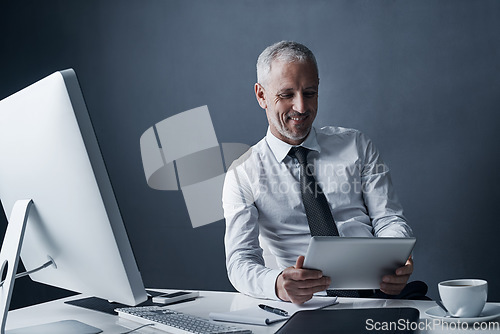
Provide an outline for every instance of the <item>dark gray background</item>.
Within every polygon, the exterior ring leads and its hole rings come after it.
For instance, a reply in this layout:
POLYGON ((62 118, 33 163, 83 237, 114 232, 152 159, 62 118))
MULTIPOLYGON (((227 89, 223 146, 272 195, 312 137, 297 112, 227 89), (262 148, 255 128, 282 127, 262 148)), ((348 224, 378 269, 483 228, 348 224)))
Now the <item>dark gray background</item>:
MULTIPOLYGON (((145 284, 150 287, 233 290, 226 276, 223 243, 224 221, 192 229, 181 192, 156 191, 149 188, 144 177, 138 140, 144 131, 160 120, 197 106, 208 105, 219 141, 253 144, 265 135, 268 121, 254 99, 255 61, 262 49, 276 41, 287 39, 305 43, 317 55, 320 71, 320 102, 316 126, 336 125, 360 129, 373 139, 391 169, 395 185, 418 240, 414 255, 416 266, 413 278, 426 281, 431 288, 430 297, 437 297, 436 283, 449 278, 484 278, 490 282, 490 300, 500 301, 500 283, 496 255, 500 230, 497 213, 499 178, 496 173, 499 163, 497 131, 499 123, 500 92, 500 1, 425 0, 421 1, 165 1, 2 1, 0 7, 0 99, 55 71, 72 67, 78 75, 145 284)), ((16 307, 66 294, 22 279, 18 281, 13 303, 16 307)), ((5 217, 1 217, 1 227, 5 230, 5 217)))

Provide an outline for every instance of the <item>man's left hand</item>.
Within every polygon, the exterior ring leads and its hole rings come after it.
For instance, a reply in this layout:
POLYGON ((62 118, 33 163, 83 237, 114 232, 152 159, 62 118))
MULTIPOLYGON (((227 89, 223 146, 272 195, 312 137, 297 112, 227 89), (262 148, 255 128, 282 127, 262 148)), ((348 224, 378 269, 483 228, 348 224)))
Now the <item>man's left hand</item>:
POLYGON ((387 275, 382 278, 382 282, 380 285, 380 290, 385 293, 391 295, 396 295, 400 294, 403 289, 406 285, 409 279, 409 278, 413 271, 413 261, 411 257, 410 257, 404 266, 397 269, 394 275, 387 275))

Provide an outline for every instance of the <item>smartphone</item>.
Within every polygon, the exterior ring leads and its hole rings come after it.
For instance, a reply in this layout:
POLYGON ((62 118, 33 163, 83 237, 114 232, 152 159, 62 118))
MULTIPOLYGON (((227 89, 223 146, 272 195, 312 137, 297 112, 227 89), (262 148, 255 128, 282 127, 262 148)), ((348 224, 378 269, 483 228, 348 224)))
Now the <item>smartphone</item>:
POLYGON ((179 291, 178 292, 168 293, 163 294, 156 296, 155 295, 152 299, 153 303, 164 304, 162 305, 170 304, 182 301, 190 300, 194 299, 199 296, 199 292, 179 291))

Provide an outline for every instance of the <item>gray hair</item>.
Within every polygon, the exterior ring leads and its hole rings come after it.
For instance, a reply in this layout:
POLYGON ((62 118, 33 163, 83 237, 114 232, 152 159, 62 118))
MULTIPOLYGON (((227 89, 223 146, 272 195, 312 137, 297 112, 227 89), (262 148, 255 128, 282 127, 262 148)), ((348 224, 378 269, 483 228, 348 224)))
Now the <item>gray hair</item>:
POLYGON ((296 61, 301 62, 310 62, 315 66, 317 73, 319 73, 315 56, 307 47, 299 43, 291 41, 281 41, 269 46, 259 55, 256 66, 257 70, 257 82, 262 84, 266 81, 270 71, 272 62, 276 60, 281 61, 292 62, 296 61))

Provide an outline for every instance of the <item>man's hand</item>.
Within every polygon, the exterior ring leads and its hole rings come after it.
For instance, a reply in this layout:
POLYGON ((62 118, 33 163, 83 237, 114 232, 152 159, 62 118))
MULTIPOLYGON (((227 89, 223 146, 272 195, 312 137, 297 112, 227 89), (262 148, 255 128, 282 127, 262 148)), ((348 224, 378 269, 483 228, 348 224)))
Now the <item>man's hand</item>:
POLYGON ((301 304, 312 298, 314 293, 326 290, 330 284, 330 278, 322 275, 322 272, 318 270, 303 269, 304 256, 299 256, 294 266, 286 268, 278 277, 276 281, 276 293, 279 298, 285 301, 290 301, 296 304, 301 304))
POLYGON ((409 278, 413 271, 413 261, 411 257, 410 257, 404 266, 397 269, 394 275, 387 275, 382 278, 382 282, 380 285, 380 290, 385 293, 391 295, 398 295, 403 289, 406 285, 409 278))

